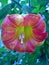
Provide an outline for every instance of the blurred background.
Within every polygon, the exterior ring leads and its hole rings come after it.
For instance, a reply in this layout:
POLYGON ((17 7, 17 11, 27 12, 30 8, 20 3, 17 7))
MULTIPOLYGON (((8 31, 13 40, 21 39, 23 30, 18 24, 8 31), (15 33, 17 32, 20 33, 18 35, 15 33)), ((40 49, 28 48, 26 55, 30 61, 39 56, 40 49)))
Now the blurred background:
POLYGON ((0 65, 49 65, 49 0, 0 0, 0 65), (27 13, 37 14, 41 14, 41 15, 45 21, 46 23, 46 30, 48 33, 48 38, 45 40, 44 45, 41 46, 36 48, 35 52, 33 53, 29 53, 23 52, 25 53, 20 53, 15 51, 9 50, 5 48, 1 39, 1 35, 2 31, 1 28, 3 20, 7 14, 29 14, 27 13))

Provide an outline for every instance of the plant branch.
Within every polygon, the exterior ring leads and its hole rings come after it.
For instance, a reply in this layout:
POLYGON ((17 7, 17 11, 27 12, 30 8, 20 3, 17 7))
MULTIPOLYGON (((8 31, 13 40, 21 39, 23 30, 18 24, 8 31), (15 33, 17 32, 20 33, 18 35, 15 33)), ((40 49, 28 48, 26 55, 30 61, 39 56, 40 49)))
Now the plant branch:
POLYGON ((31 4, 30 1, 32 0, 28 0, 29 5, 31 8, 31 4))
POLYGON ((12 0, 13 2, 22 8, 22 7, 17 1, 13 0, 12 0))

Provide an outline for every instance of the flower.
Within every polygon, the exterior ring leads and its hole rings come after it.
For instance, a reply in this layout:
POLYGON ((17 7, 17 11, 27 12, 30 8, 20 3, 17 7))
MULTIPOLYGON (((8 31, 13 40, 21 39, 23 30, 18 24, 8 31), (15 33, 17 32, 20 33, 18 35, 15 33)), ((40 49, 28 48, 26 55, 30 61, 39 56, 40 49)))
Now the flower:
POLYGON ((38 46, 42 45, 47 37, 46 27, 46 23, 45 22, 42 18, 41 15, 37 14, 28 14, 25 16, 17 14, 10 14, 12 15, 7 15, 4 20, 2 24, 2 39, 4 43, 4 44, 7 48, 11 50, 15 50, 21 52, 34 52, 35 48, 38 46))

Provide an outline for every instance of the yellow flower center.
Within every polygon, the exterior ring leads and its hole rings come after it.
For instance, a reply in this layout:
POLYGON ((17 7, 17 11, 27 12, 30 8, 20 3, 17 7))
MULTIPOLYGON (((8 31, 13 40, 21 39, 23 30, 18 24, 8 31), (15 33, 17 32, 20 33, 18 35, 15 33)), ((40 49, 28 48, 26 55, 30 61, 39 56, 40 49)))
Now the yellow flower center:
POLYGON ((32 30, 31 26, 19 26, 16 30, 16 37, 21 40, 22 43, 24 41, 25 42, 31 38, 32 36, 32 30))

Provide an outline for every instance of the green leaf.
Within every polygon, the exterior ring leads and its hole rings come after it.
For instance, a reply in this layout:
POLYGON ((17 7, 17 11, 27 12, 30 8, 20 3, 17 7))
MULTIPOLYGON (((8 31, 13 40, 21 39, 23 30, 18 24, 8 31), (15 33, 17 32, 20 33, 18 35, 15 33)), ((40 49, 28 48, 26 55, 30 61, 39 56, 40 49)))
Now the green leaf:
POLYGON ((28 0, 21 1, 21 0, 19 1, 22 3, 20 3, 22 6, 28 3, 28 0))
POLYGON ((0 53, 4 52, 6 50, 5 47, 1 47, 3 48, 0 48, 0 53))
POLYGON ((47 3, 48 5, 49 0, 44 0, 40 1, 42 0, 37 0, 40 5, 46 7, 47 3))
POLYGON ((15 13, 16 15, 18 13, 19 14, 23 13, 22 12, 21 8, 17 5, 13 8, 15 9, 10 13, 13 14, 15 13), (17 10, 18 7, 19 10, 17 10))
POLYGON ((28 0, 25 0, 26 3, 28 3, 28 0))
POLYGON ((24 5, 25 3, 25 1, 23 1, 22 0, 21 5, 24 5))
POLYGON ((48 12, 49 14, 49 9, 48 12))
POLYGON ((16 0, 14 1, 19 2, 21 0, 16 0))
POLYGON ((2 4, 2 6, 6 5, 8 2, 8 0, 1 0, 2 4))
POLYGON ((14 3, 10 3, 12 4, 8 4, 1 8, 0 11, 0 19, 4 18, 7 14, 10 14, 11 10, 14 6, 14 3))
POLYGON ((40 3, 37 3, 37 0, 31 0, 31 6, 35 6, 34 7, 38 4, 40 3))
POLYGON ((36 8, 35 8, 31 11, 34 13, 39 13, 39 11, 40 5, 37 5, 36 8))
POLYGON ((45 12, 45 7, 41 7, 39 11, 41 13, 45 12))
POLYGON ((0 27, 2 25, 3 19, 1 19, 0 22, 0 27))

